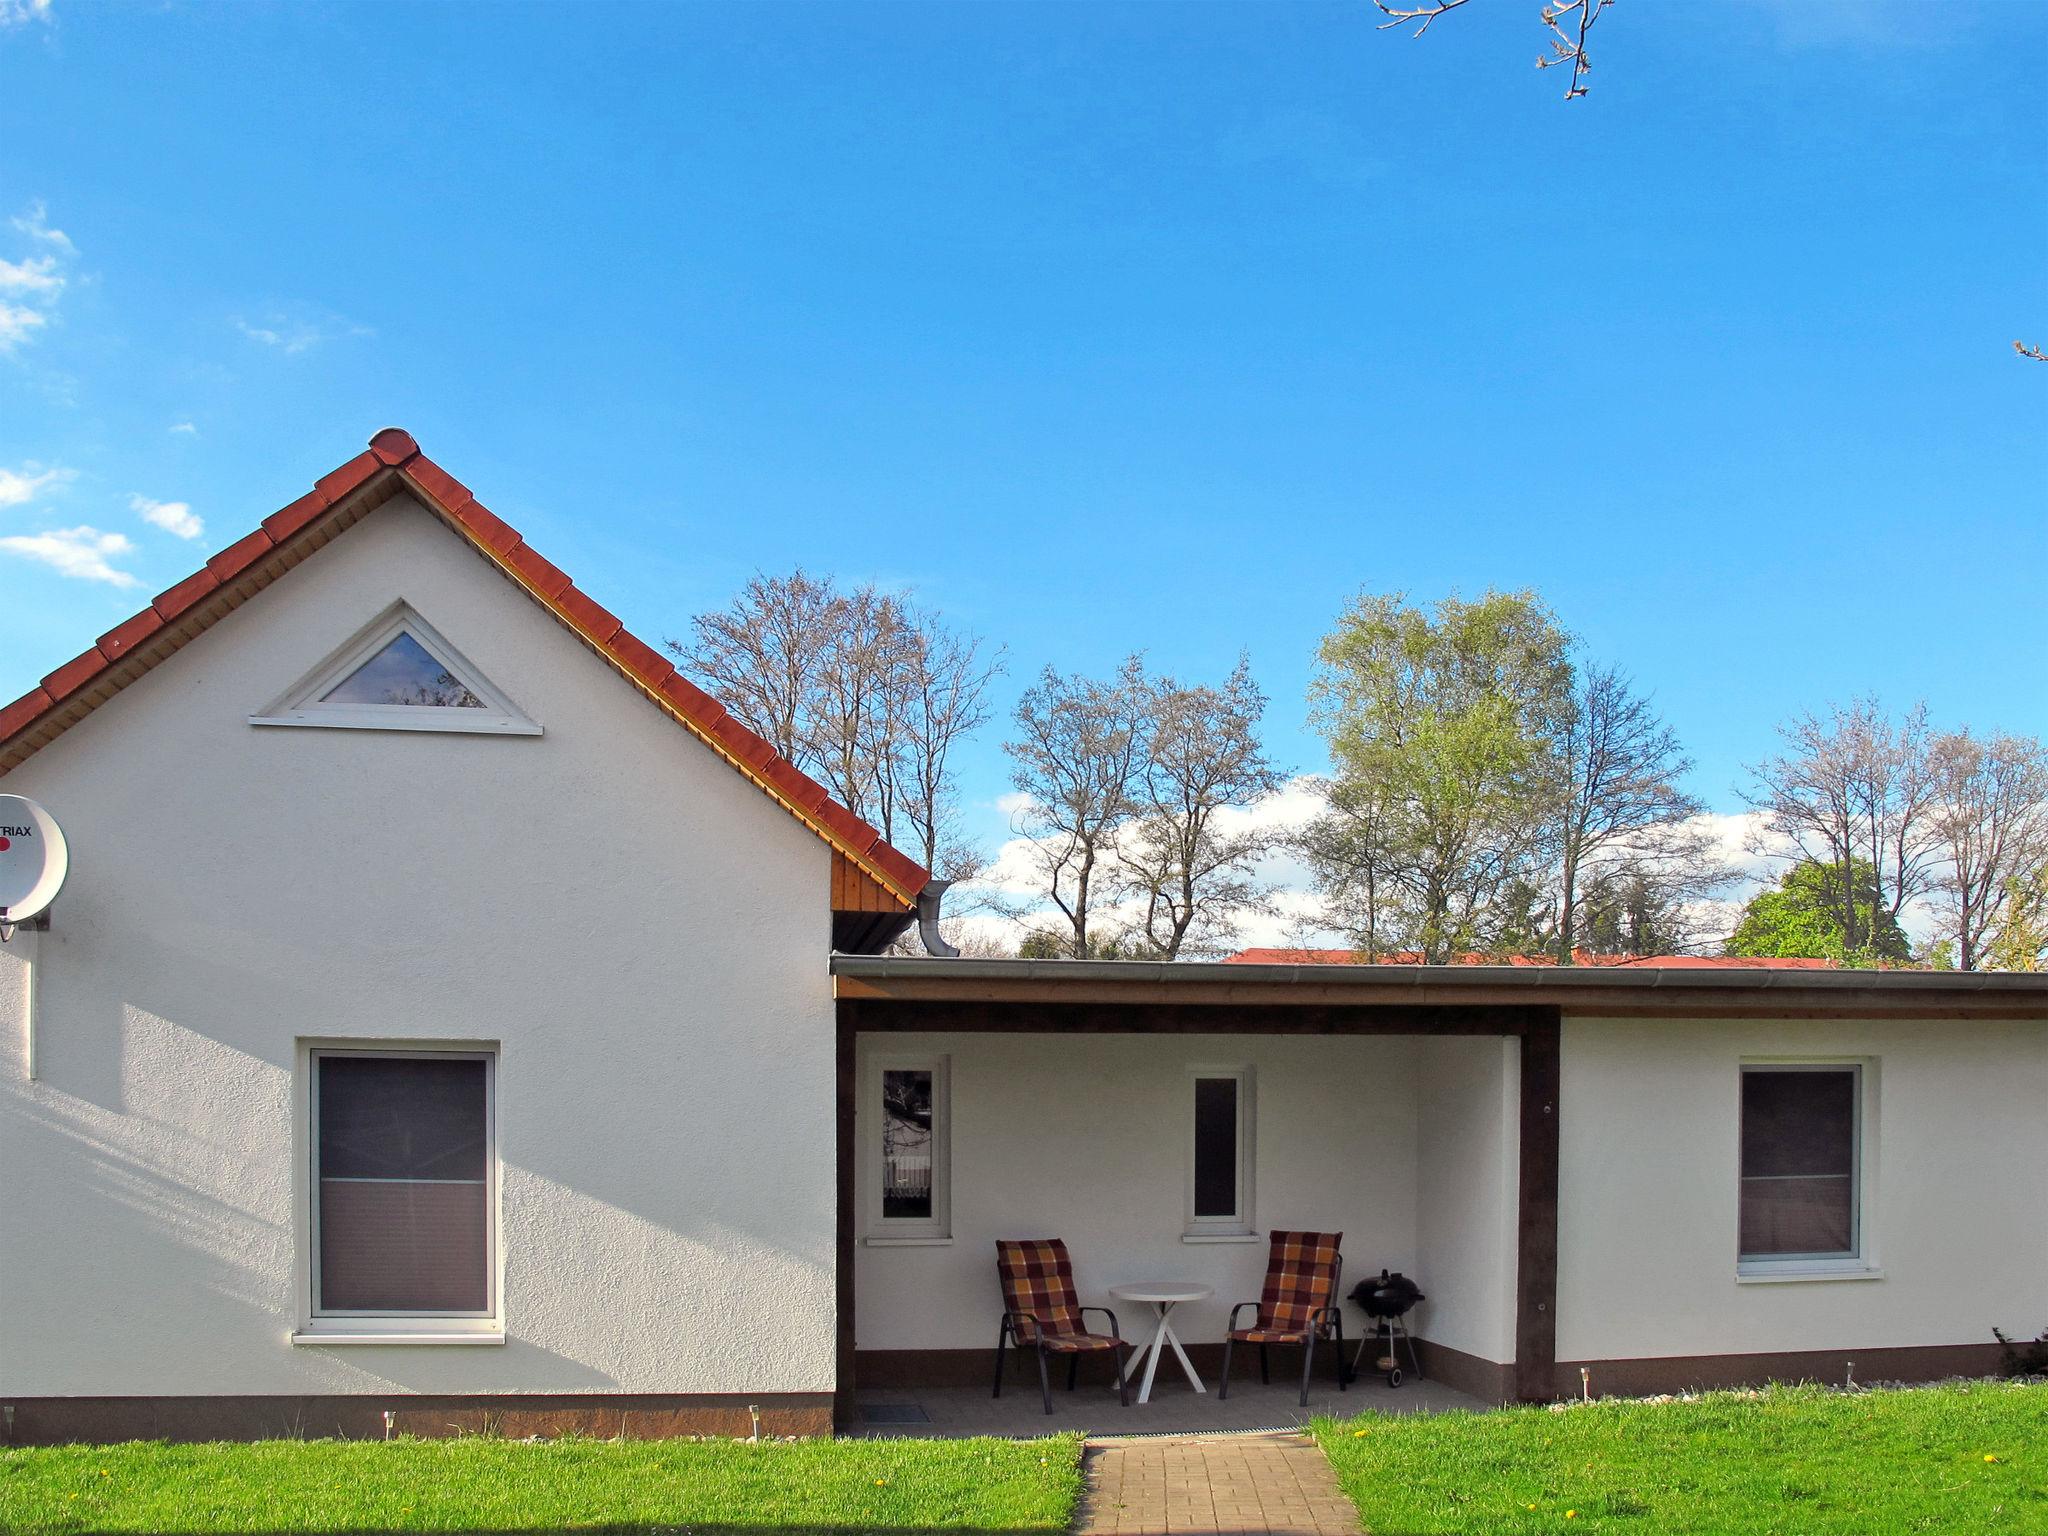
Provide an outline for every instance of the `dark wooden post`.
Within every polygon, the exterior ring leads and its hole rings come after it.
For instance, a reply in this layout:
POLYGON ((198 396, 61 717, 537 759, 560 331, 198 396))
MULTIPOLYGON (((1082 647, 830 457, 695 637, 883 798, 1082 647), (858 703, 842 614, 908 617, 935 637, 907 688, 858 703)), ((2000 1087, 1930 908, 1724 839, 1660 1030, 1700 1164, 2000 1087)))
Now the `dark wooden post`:
POLYGON ((854 1244, 857 1212, 856 1141, 857 1082, 856 1053, 858 1004, 850 1002, 837 1002, 835 1074, 836 1090, 835 1140, 836 1144, 836 1377, 834 1399, 834 1427, 853 1428, 856 1417, 855 1394, 855 1281, 854 1244))
POLYGON ((1513 1393, 1519 1402, 1551 1401, 1555 1392, 1559 1163, 1559 1094, 1561 1075, 1561 1014, 1553 1009, 1530 1021, 1521 1036, 1519 1115, 1520 1120, 1516 1340, 1513 1393))

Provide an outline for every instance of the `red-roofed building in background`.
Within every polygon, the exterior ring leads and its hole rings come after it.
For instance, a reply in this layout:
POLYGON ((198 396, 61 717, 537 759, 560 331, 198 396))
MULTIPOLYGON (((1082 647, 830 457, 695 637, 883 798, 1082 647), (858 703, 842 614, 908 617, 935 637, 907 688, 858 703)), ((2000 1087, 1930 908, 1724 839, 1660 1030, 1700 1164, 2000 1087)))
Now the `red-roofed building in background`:
MULTIPOLYGON (((1600 955, 1577 950, 1573 962, 1575 966, 1605 968, 1817 970, 1838 969, 1835 961, 1822 958, 1763 958, 1700 956, 1673 954, 1642 956, 1600 955)), ((1354 965, 1412 966, 1424 963, 1420 952, 1390 952, 1368 960, 1360 951, 1332 948, 1247 948, 1225 958, 1221 964, 1319 966, 1354 965)), ((1514 954, 1504 956, 1475 953, 1461 954, 1447 964, 1459 966, 1557 967, 1555 956, 1514 954)))

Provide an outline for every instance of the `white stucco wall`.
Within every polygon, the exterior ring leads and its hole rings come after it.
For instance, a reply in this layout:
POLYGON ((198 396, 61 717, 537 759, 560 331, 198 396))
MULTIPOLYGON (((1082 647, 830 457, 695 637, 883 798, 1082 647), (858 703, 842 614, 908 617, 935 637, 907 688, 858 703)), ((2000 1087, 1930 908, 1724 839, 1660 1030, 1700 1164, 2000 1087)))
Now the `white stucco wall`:
POLYGON ((826 846, 649 703, 426 513, 388 504, 22 765, 0 787, 41 799, 67 828, 73 865, 51 932, 0 954, 0 1395, 577 1391, 820 1391, 833 1386, 833 1048, 826 846), (296 1347, 286 1341, 306 1310, 295 1042, 305 1038, 496 1043, 506 1346, 296 1347), (263 728, 245 722, 395 599, 403 597, 545 729, 540 738, 263 728), (21 959, 40 965, 40 1079, 24 1080, 21 959))
MULTIPOLYGON (((1267 1254, 1264 1234, 1274 1227, 1344 1232, 1345 1285, 1382 1267, 1417 1271, 1415 1040, 1317 1037, 921 1034, 861 1037, 863 1082, 872 1053, 929 1050, 951 1058, 953 1243, 946 1247, 858 1248, 856 1260, 856 1334, 862 1350, 993 1348, 1002 1305, 993 1260, 997 1238, 1058 1236, 1068 1243, 1083 1304, 1116 1306, 1126 1337, 1149 1338, 1150 1308, 1109 1300, 1107 1287, 1128 1280, 1190 1280, 1214 1286, 1215 1299, 1176 1310, 1176 1331, 1189 1342, 1220 1342, 1230 1304, 1259 1297, 1267 1254), (1188 1125, 1187 1068, 1248 1065, 1257 1071, 1255 1242, 1184 1244, 1188 1125)), ((1362 1315, 1346 1308, 1347 1335, 1362 1315)))
POLYGON ((1445 1037, 1419 1041, 1418 1234, 1426 1297, 1409 1321, 1419 1336, 1489 1361, 1505 1363, 1514 1359, 1514 1338, 1519 1159, 1519 1041, 1495 1037, 1445 1037))
POLYGON ((1967 1022, 1684 1021, 1567 1019, 1562 1037, 1559 1360, 1839 1349, 1988 1342, 1992 1325, 2031 1336, 2048 1316, 2048 1038, 2048 1024, 1967 1022), (1740 1065, 1771 1057, 1866 1061, 1863 1215, 1867 1254, 1883 1278, 1739 1284, 1736 1273, 1740 1065))

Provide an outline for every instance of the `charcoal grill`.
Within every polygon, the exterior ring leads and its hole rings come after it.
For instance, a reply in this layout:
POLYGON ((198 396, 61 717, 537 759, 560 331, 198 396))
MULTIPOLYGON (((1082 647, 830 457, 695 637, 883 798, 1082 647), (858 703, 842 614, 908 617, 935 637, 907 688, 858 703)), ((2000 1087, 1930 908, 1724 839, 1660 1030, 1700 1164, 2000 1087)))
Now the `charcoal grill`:
POLYGON ((1422 1379, 1413 1339, 1403 1319, 1416 1303, 1427 1298, 1415 1283, 1402 1274, 1383 1269, 1378 1277, 1360 1280, 1348 1296, 1372 1320, 1361 1337, 1351 1365, 1351 1375, 1357 1377, 1368 1346, 1384 1345, 1383 1351, 1376 1356, 1376 1371, 1383 1373, 1390 1388, 1398 1388, 1405 1378, 1396 1353, 1396 1339, 1405 1347, 1410 1369, 1417 1379, 1422 1379))

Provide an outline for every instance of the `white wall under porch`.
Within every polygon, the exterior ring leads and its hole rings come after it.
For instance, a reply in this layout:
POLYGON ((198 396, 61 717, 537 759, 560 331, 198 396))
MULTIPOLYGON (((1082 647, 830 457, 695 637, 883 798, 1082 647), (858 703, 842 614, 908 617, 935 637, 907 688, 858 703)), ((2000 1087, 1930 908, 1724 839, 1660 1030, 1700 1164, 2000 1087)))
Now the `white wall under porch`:
MULTIPOLYGON (((914 1371, 902 1352, 991 1350, 1002 1306, 993 1261, 997 1238, 1057 1236, 1068 1242, 1083 1303, 1110 1304, 1109 1286, 1146 1279, 1188 1279, 1214 1286, 1214 1299, 1178 1309, 1175 1328, 1190 1344, 1221 1343, 1230 1303, 1258 1297, 1272 1228, 1342 1230, 1346 1285, 1385 1266, 1413 1275, 1431 1297, 1408 1320, 1422 1336, 1493 1363, 1513 1360, 1517 1044, 1497 1036, 1430 1038, 1395 1035, 894 1033, 859 1038, 859 1080, 865 1089, 875 1055, 944 1055, 951 1074, 951 1241, 943 1246, 879 1246, 864 1219, 855 1227, 855 1337, 861 1357, 914 1371), (1186 1241, 1190 1068, 1244 1067, 1256 1074, 1252 1239, 1186 1241)), ((1125 1337, 1149 1336, 1149 1309, 1117 1303, 1125 1337)), ((862 1158, 878 1131, 864 1114, 855 1131, 862 1158)), ((1365 1320, 1346 1307, 1347 1337, 1365 1320)))

